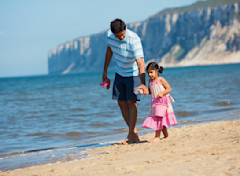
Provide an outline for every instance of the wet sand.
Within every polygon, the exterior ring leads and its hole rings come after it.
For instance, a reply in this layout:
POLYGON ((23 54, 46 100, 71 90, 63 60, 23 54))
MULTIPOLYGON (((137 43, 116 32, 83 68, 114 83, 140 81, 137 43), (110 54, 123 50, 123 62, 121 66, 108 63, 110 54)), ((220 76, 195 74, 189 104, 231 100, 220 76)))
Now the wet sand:
POLYGON ((147 143, 146 141, 150 139, 154 136, 154 132, 140 137, 142 142, 137 144, 121 145, 113 145, 92 150, 89 153, 92 158, 78 161, 63 162, 49 165, 41 165, 29 168, 13 170, 14 171, 1 172, 0 176, 74 176, 82 175, 86 176, 99 175, 111 175, 116 176, 125 175, 129 176, 144 175, 164 175, 170 176, 183 175, 185 176, 190 175, 209 175, 213 176, 240 175, 240 120, 236 121, 223 121, 194 125, 186 126, 179 128, 171 128, 168 130, 169 134, 169 138, 160 141, 155 143, 147 143))

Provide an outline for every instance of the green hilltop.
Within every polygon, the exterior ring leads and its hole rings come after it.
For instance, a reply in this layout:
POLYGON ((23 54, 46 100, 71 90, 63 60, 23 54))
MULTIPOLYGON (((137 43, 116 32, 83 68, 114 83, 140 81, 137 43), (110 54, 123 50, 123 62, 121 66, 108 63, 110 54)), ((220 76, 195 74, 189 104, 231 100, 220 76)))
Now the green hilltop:
POLYGON ((165 14, 177 13, 190 12, 188 11, 198 10, 206 8, 210 8, 223 5, 236 3, 240 2, 240 0, 201 0, 194 3, 194 4, 182 7, 170 8, 165 9, 161 11, 153 16, 151 17, 156 17, 161 16, 165 14))

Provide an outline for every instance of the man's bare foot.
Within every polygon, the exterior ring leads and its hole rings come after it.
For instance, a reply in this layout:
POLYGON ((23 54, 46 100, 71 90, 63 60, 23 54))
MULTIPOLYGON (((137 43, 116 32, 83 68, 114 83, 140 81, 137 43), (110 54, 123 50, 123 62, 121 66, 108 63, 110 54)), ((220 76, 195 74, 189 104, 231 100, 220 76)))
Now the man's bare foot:
POLYGON ((138 133, 135 133, 134 136, 134 140, 135 142, 139 142, 140 141, 138 133))
POLYGON ((152 139, 148 141, 148 143, 152 143, 160 141, 160 138, 159 137, 156 137, 152 138, 152 139))
POLYGON ((128 135, 128 137, 126 139, 119 143, 119 144, 126 145, 124 144, 129 144, 138 143, 140 141, 138 133, 136 133, 132 136, 128 135))
POLYGON ((127 144, 139 143, 137 142, 141 141, 139 139, 129 138, 127 142, 127 144))
POLYGON ((119 144, 123 145, 128 144, 128 138, 126 138, 126 139, 120 142, 119 144))
POLYGON ((127 143, 129 144, 138 143, 140 141, 138 133, 134 133, 131 137, 129 134, 127 143))

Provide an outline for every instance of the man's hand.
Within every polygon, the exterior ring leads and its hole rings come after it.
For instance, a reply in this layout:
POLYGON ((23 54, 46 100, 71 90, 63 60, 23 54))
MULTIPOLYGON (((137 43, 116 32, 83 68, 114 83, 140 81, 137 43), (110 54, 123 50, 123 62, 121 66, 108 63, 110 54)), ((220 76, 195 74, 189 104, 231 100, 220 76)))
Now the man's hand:
POLYGON ((143 91, 143 93, 141 94, 145 95, 149 95, 149 91, 147 87, 143 84, 142 84, 135 89, 142 89, 143 91))
POLYGON ((149 90, 148 89, 145 85, 145 71, 144 60, 143 58, 139 58, 137 59, 136 60, 137 64, 139 68, 139 72, 140 76, 141 84, 138 88, 137 86, 137 90, 139 88, 143 90, 143 95, 147 95, 149 94, 149 90))
POLYGON ((102 82, 104 82, 107 78, 107 73, 105 71, 102 76, 102 82))

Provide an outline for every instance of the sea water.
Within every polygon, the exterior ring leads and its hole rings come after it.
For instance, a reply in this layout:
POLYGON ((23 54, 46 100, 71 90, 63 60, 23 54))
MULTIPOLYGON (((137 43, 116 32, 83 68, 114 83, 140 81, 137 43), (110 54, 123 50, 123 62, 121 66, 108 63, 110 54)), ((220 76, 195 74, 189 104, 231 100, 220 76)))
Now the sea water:
MULTIPOLYGON (((116 101, 112 100, 112 89, 100 88, 102 73, 81 73, 79 74, 51 76, 47 75, 28 77, 0 78, 0 170, 7 170, 28 167, 40 164, 53 163, 60 161, 66 161, 82 159, 88 157, 86 150, 93 148, 110 145, 119 140, 126 138, 128 130, 116 101)), ((196 123, 204 123, 209 121, 228 120, 233 120, 240 119, 240 64, 234 64, 232 65, 203 66, 172 68, 166 68, 161 76, 162 76, 168 81, 172 88, 171 94, 175 100, 173 104, 174 111, 178 121, 179 126, 196 123)), ((142 96, 140 102, 138 102, 138 116, 137 127, 142 135, 153 130, 142 129, 141 125, 148 114, 150 110, 151 95, 146 96, 142 96)), ((114 77, 114 73, 109 73, 109 77, 113 83, 114 77)), ((148 79, 146 75, 146 83, 148 79)))

